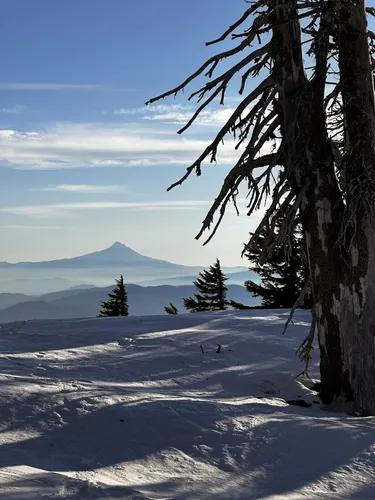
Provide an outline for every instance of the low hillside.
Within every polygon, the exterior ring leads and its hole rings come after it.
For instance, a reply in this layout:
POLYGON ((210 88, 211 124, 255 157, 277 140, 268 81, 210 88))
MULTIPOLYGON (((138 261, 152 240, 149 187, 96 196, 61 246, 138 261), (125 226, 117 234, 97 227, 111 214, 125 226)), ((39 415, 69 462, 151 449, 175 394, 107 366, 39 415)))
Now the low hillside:
MULTIPOLYGON (((113 287, 98 288, 94 288, 81 290, 76 288, 60 292, 56 292, 44 295, 37 298, 28 296, 4 294, 5 303, 13 303, 8 307, 1 307, 3 294, 0 294, 0 322, 8 322, 33 319, 58 319, 71 318, 94 317, 98 315, 101 301, 105 301, 113 287)), ((166 285, 145 287, 131 284, 127 286, 129 298, 129 306, 130 314, 136 316, 166 314, 163 307, 173 302, 180 311, 184 312, 183 299, 192 295, 197 291, 193 285, 177 286, 166 285)), ((238 302, 242 302, 248 305, 256 305, 260 302, 258 298, 254 298, 243 286, 235 285, 228 285, 228 298, 238 302)))

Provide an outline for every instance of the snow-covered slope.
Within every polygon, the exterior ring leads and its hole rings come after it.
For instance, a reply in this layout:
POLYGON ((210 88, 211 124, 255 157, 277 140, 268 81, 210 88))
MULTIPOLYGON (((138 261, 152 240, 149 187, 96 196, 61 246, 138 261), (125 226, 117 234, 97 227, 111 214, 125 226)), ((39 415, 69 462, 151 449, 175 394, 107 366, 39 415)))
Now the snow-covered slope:
POLYGON ((375 418, 357 419, 323 410, 315 394, 296 378, 301 366, 294 352, 308 329, 309 313, 297 312, 295 323, 283 338, 280 336, 288 311, 266 311, 259 310, 164 317, 122 318, 14 323, 1 326, 0 334, 0 500, 68 499, 73 500, 112 499, 213 499, 224 500, 370 499, 375 498, 375 418), (288 400, 303 400, 312 405, 305 408, 287 404, 288 400), (217 354, 217 344, 222 344, 221 352, 217 354))

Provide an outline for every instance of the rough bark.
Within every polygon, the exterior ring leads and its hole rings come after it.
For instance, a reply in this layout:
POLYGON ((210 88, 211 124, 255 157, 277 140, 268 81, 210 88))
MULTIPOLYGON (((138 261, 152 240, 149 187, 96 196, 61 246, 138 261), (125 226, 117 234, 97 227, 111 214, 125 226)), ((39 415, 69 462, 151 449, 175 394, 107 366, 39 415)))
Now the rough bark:
POLYGON ((344 207, 335 177, 333 152, 328 138, 325 113, 323 104, 327 61, 326 53, 328 40, 323 37, 316 54, 316 74, 312 81, 307 80, 304 70, 300 24, 297 18, 296 0, 273 0, 271 22, 273 26, 273 41, 276 79, 278 84, 281 129, 285 144, 286 169, 289 181, 297 197, 303 188, 307 189, 300 208, 302 224, 306 237, 321 356, 321 397, 324 402, 330 403, 344 393, 351 397, 342 375, 342 356, 340 338, 340 322, 332 307, 332 297, 337 293, 338 285, 343 271, 342 263, 337 257, 337 242, 340 232, 340 223, 344 207))
POLYGON ((375 117, 374 92, 368 43, 364 0, 352 1, 328 2, 321 15, 319 40, 316 46, 316 76, 308 83, 304 73, 299 22, 289 20, 296 17, 296 0, 274 0, 274 23, 275 69, 279 90, 281 125, 286 146, 287 176, 296 195, 307 182, 305 201, 301 208, 301 217, 307 240, 312 285, 321 357, 321 396, 323 401, 362 415, 375 415, 375 214, 375 117), (345 192, 340 192, 334 170, 334 158, 327 132, 326 119, 323 103, 326 77, 328 32, 333 15, 336 21, 339 53, 340 82, 345 128, 345 155, 343 165, 345 172, 345 192))
POLYGON ((347 203, 343 228, 350 259, 340 284, 339 294, 334 296, 334 308, 341 327, 341 340, 343 356, 343 375, 351 389, 354 403, 354 410, 365 415, 375 415, 375 223, 374 211, 375 203, 375 119, 374 90, 367 34, 367 26, 364 0, 340 2, 338 10, 338 39, 341 88, 345 128, 345 148, 347 152, 344 159, 347 203))

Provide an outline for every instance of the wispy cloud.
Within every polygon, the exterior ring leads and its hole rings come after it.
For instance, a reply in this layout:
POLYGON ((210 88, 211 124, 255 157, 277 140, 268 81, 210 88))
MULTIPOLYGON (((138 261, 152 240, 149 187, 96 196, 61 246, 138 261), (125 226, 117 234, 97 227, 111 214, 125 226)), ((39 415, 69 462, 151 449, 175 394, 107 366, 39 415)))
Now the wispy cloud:
POLYGON ((0 108, 0 113, 11 114, 19 114, 24 112, 25 110, 26 112, 26 107, 21 105, 15 104, 17 105, 15 105, 11 107, 0 108))
POLYGON ((69 193, 92 194, 111 193, 120 191, 124 187, 115 185, 83 185, 63 184, 58 185, 53 185, 38 189, 41 191, 45 191, 62 192, 69 193))
MULTIPOLYGON (((114 115, 120 115, 131 116, 140 115, 143 120, 159 121, 160 122, 180 125, 186 123, 191 117, 195 108, 191 105, 173 104, 171 105, 153 105, 136 108, 122 108, 114 111, 114 115)), ((200 115, 195 122, 196 125, 216 126, 224 124, 235 110, 233 107, 224 107, 226 108, 210 109, 204 110, 200 115)))
POLYGON ((114 115, 138 115, 154 113, 163 113, 170 112, 185 111, 193 108, 192 106, 188 106, 180 104, 175 104, 171 105, 156 105, 144 106, 136 108, 121 108, 114 111, 114 115))
POLYGON ((167 201, 145 202, 91 202, 69 203, 65 203, 41 205, 32 205, 22 206, 4 207, 0 208, 0 212, 18 215, 36 217, 56 216, 65 212, 77 212, 89 210, 119 209, 132 210, 150 210, 154 211, 158 210, 189 210, 211 205, 212 201, 207 200, 187 200, 185 201, 167 201))
MULTIPOLYGON (((6 129, 0 130, 0 165, 12 167, 18 169, 59 169, 83 167, 127 167, 161 165, 187 165, 194 161, 207 146, 209 139, 205 140, 202 134, 197 138, 191 136, 183 137, 176 135, 175 130, 171 131, 159 126, 156 134, 153 126, 150 122, 142 125, 133 123, 127 124, 61 124, 45 130, 29 131, 12 130, 6 129)), ((220 149, 218 156, 218 163, 231 164, 239 154, 234 151, 233 142, 229 140, 220 149)))
MULTIPOLYGON (((201 113, 194 123, 197 125, 216 126, 225 124, 230 117, 233 113, 235 109, 233 108, 227 108, 221 109, 205 110, 201 113)), ((149 120, 162 122, 166 123, 183 124, 187 123, 191 119, 192 113, 186 112, 170 111, 165 113, 160 113, 149 115, 144 117, 145 120, 149 120)))
POLYGON ((120 88, 112 86, 101 84, 93 84, 57 83, 44 83, 38 82, 32 83, 28 82, 24 83, 14 82, 0 82, 0 90, 5 91, 62 91, 66 90, 79 91, 96 91, 114 89, 123 91, 126 90, 131 91, 135 89, 130 89, 120 88))

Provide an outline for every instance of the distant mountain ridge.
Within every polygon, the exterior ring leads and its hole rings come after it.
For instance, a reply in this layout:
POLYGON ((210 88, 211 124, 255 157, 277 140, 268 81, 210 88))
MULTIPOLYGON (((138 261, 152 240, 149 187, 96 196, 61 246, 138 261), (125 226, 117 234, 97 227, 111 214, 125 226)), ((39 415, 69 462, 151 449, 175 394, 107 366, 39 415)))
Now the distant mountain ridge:
MULTIPOLYGON (((97 288, 99 287, 85 290, 73 289, 47 294, 37 297, 33 297, 20 294, 0 294, 0 323, 31 320, 95 317, 98 313, 100 308, 100 302, 107 299, 108 294, 114 287, 97 288)), ((144 287, 130 283, 127 287, 129 299, 129 306, 130 314, 137 316, 165 314, 164 307, 172 301, 181 312, 186 312, 183 307, 183 298, 193 295, 196 291, 194 285, 175 286, 167 285, 144 287)), ((235 285, 228 285, 228 298, 249 305, 259 304, 259 300, 250 295, 243 286, 235 285)))
MULTIPOLYGON (((93 286, 104 287, 114 282, 114 279, 123 274, 127 283, 158 285, 159 284, 190 284, 205 266, 187 266, 149 257, 141 254, 119 242, 116 242, 108 248, 76 257, 37 262, 20 262, 16 263, 0 262, 0 293, 22 293, 34 296, 52 292, 63 291, 69 288, 79 287, 88 282, 93 286), (169 282, 170 279, 178 279, 174 282, 169 282)), ((246 267, 223 267, 224 273, 229 274, 240 271, 248 272, 246 267)), ((243 284, 242 280, 232 278, 231 283, 238 283, 243 284)), ((249 272, 248 279, 252 279, 249 272)))
POLYGON ((141 264, 143 266, 148 265, 171 266, 178 268, 185 269, 191 267, 172 263, 163 260, 145 256, 133 250, 121 242, 116 242, 108 248, 79 256, 70 258, 55 259, 50 261, 30 262, 25 261, 16 263, 0 262, 0 267, 46 268, 81 268, 101 266, 108 267, 112 267, 120 265, 137 265, 141 264))

